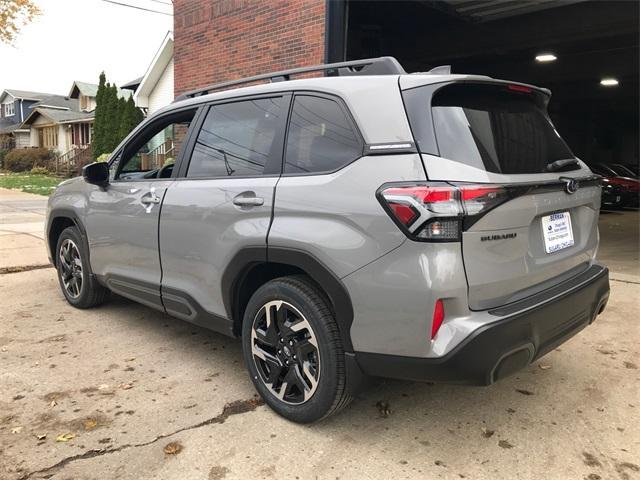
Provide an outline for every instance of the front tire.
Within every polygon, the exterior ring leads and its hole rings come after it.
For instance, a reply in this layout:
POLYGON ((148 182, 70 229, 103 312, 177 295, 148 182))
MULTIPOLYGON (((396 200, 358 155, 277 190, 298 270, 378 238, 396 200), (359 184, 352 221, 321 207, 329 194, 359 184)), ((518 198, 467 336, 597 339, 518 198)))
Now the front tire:
POLYGON ((61 234, 57 243, 55 260, 60 286, 67 301, 74 307, 83 309, 95 307, 103 303, 109 294, 108 290, 97 282, 89 270, 89 256, 83 240, 77 227, 68 227, 61 234))
POLYGON ((244 359, 255 387, 268 405, 281 416, 298 423, 310 423, 323 419, 345 407, 351 400, 347 387, 344 352, 336 321, 324 297, 305 276, 294 276, 275 279, 266 283, 255 292, 248 303, 243 320, 242 338, 244 359))

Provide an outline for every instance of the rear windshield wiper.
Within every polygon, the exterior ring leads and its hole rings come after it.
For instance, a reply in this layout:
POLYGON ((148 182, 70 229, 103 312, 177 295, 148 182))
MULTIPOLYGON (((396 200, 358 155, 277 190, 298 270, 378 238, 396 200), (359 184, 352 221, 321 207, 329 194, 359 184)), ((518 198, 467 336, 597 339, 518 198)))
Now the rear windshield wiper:
POLYGON ((570 159, 564 159, 555 161, 547 164, 546 169, 548 172, 553 172, 563 170, 568 167, 578 165, 578 160, 574 158, 570 159))

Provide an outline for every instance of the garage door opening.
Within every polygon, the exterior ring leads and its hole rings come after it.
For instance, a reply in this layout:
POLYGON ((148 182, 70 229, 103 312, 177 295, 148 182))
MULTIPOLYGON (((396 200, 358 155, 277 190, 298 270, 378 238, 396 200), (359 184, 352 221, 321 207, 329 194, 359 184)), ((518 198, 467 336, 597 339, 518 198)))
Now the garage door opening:
POLYGON ((450 0, 442 2, 416 1, 360 2, 356 1, 330 2, 327 53, 329 62, 387 55, 395 56, 409 72, 424 71, 439 65, 451 65, 453 73, 470 73, 530 83, 551 89, 554 94, 548 109, 556 127, 578 157, 587 162, 638 164, 639 92, 638 3, 581 1, 543 2, 450 0))

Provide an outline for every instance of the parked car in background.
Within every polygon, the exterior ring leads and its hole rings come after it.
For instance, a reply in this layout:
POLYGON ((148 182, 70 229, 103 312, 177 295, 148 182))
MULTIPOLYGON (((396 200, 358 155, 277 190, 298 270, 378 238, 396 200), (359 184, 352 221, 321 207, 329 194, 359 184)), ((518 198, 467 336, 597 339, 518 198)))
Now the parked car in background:
POLYGON ((637 179, 639 178, 637 167, 635 172, 632 170, 633 166, 629 165, 617 164, 613 164, 609 166, 620 176, 632 178, 637 179))
POLYGON ((620 188, 622 195, 622 206, 627 207, 639 207, 640 191, 640 180, 630 177, 620 175, 611 165, 600 163, 591 163, 587 165, 593 172, 604 177, 609 185, 614 185, 620 188))
POLYGON ((618 185, 612 183, 606 178, 602 178, 602 187, 601 208, 606 209, 617 209, 622 207, 623 205, 624 198, 626 194, 623 188, 618 185))
POLYGON ((624 164, 624 166, 634 174, 636 178, 640 178, 640 165, 637 163, 632 163, 628 164, 624 164))

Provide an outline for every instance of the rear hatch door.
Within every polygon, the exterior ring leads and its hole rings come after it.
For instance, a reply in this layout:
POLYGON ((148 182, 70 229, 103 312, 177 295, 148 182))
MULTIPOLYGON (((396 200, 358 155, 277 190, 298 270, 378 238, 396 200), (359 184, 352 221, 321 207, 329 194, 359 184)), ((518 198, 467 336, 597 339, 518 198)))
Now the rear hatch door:
POLYGON ((479 185, 479 197, 466 199, 463 223, 462 246, 470 309, 481 310, 507 304, 534 294, 582 272, 592 263, 598 244, 597 222, 600 203, 600 181, 582 162, 578 161, 556 131, 546 113, 549 92, 529 86, 498 81, 483 80, 431 84, 403 91, 403 96, 429 181, 443 181, 462 186, 479 185))

